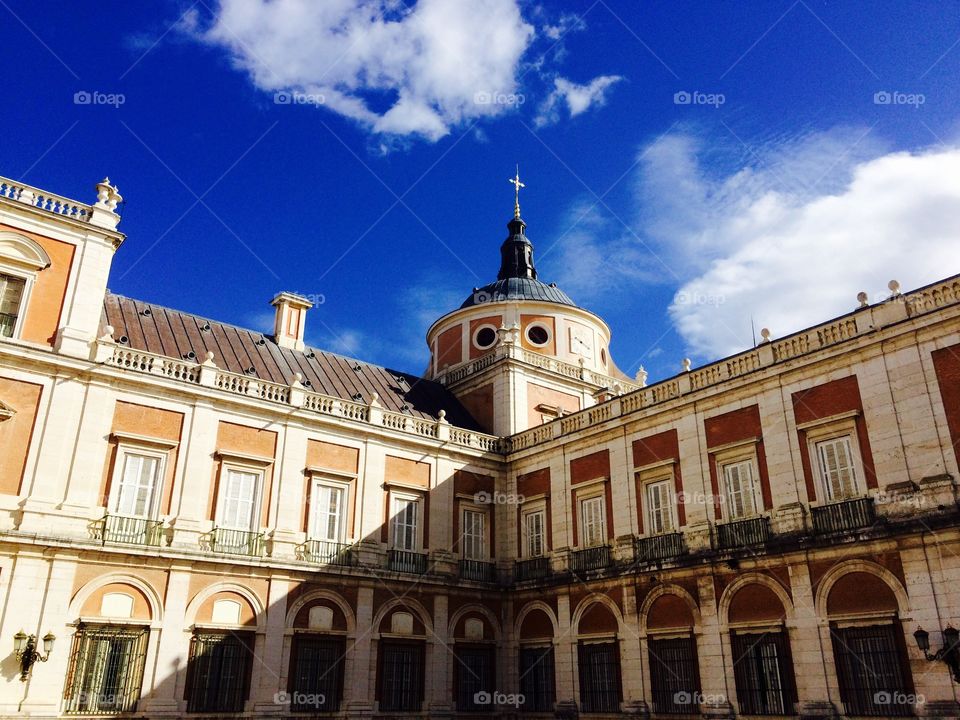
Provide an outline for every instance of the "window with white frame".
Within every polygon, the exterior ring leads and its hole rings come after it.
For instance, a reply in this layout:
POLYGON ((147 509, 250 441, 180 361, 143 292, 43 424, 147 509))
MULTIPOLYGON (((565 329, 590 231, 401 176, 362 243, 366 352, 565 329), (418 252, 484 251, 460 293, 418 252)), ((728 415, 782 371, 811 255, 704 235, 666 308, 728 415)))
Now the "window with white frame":
POLYGON ((469 560, 486 560, 486 511, 469 508, 463 508, 462 515, 461 547, 463 558, 469 560))
POLYGON ((646 521, 648 534, 655 535, 673 532, 675 528, 674 513, 674 505, 672 487, 673 479, 661 479, 646 483, 645 488, 646 521))
POLYGON ((393 547, 400 550, 413 551, 418 550, 420 546, 419 533, 420 527, 420 498, 416 496, 394 495, 392 499, 391 520, 391 538, 393 547))
POLYGON ((348 484, 335 482, 325 478, 314 477, 311 495, 310 539, 340 543, 344 542, 346 535, 346 525, 348 494, 348 484))
POLYGON ((263 474, 261 470, 251 468, 226 466, 221 476, 221 498, 217 524, 223 528, 248 531, 252 530, 258 521, 257 504, 263 474))
POLYGON ((545 554, 546 546, 546 515, 544 506, 523 511, 521 515, 522 521, 522 529, 523 557, 528 558, 540 557, 545 554))
POLYGON ((726 506, 729 519, 735 519, 748 517, 758 514, 762 506, 759 497, 759 484, 752 459, 744 459, 726 463, 722 465, 726 506))
POLYGON ((121 447, 118 452, 119 456, 115 471, 115 479, 109 505, 109 511, 118 515, 134 517, 150 518, 155 515, 161 481, 164 455, 159 453, 152 453, 138 449, 128 449, 121 447))
POLYGON ((592 547, 603 545, 606 539, 604 513, 605 515, 604 499, 603 494, 580 499, 581 540, 583 547, 592 547))
POLYGON ((832 502, 857 496, 862 492, 859 479, 860 475, 857 470, 858 462, 850 435, 844 435, 814 442, 814 447, 823 491, 826 499, 832 502))
POLYGON ((25 278, 4 273, 0 273, 0 337, 14 337, 18 330, 22 313, 23 302, 26 296, 27 282, 25 278))

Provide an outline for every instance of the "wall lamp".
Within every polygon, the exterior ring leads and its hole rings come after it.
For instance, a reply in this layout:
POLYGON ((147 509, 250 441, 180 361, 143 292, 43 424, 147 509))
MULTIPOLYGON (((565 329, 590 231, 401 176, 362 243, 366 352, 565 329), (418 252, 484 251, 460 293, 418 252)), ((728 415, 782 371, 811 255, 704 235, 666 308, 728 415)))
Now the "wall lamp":
POLYGON ((914 633, 914 637, 920 650, 924 653, 926 660, 931 661, 939 660, 947 664, 950 669, 955 682, 960 682, 960 631, 948 625, 942 632, 943 647, 934 653, 929 652, 930 644, 928 632, 919 627, 914 633))
POLYGON ((46 662, 52 650, 56 639, 52 632, 48 632, 42 639, 43 655, 38 651, 36 635, 28 635, 21 629, 14 637, 14 646, 16 659, 20 662, 21 669, 20 680, 24 682, 29 679, 33 664, 38 661, 46 662))

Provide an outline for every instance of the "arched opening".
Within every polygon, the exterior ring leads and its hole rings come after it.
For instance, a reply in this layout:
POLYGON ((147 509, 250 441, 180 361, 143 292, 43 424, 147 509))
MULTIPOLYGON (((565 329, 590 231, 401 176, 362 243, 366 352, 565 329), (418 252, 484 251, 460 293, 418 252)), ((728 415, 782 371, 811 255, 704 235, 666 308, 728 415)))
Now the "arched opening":
POLYGON ((694 632, 695 618, 687 600, 673 593, 665 593, 656 598, 648 609, 646 617, 647 639, 646 643, 649 662, 651 687, 651 700, 653 712, 671 714, 697 714, 701 693, 696 643, 694 632))
POLYGON ((532 608, 522 618, 519 629, 519 647, 518 668, 520 679, 520 691, 524 699, 522 709, 526 712, 548 712, 553 710, 556 697, 555 664, 553 641, 555 632, 553 621, 544 608, 532 608))
POLYGON ((583 712, 604 713, 615 713, 620 711, 622 690, 619 645, 617 639, 618 619, 610 607, 600 601, 588 604, 579 616, 577 625, 578 641, 578 657, 580 708, 583 712))

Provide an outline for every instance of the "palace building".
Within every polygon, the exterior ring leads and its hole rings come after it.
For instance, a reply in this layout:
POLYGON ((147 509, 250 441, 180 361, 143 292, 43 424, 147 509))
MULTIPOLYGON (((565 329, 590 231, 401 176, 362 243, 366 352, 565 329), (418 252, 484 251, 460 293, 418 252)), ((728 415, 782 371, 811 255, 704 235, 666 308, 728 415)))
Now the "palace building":
POLYGON ((651 384, 623 374, 610 356, 607 323, 539 277, 517 202, 495 278, 434 323, 426 334, 432 360, 421 378, 307 346, 310 301, 293 293, 276 294, 273 336, 108 292, 111 261, 130 242, 118 229, 118 190, 104 179, 91 205, 0 177, 0 717, 273 718, 514 718, 957 717, 960 674, 960 467, 960 275, 907 293, 892 282, 890 298, 872 304, 852 287, 850 313, 786 337, 764 337, 753 349, 651 384))

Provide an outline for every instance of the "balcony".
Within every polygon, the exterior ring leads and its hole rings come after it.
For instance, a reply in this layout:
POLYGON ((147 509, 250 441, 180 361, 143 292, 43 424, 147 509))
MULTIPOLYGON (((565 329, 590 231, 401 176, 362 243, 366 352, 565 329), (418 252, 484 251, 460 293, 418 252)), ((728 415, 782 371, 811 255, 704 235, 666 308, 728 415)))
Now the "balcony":
POLYGON ((876 512, 873 497, 862 497, 811 508, 813 531, 816 535, 844 532, 870 527, 876 522, 876 512))
POLYGON ((569 567, 571 571, 577 572, 600 569, 607 567, 612 563, 611 551, 609 546, 599 546, 572 552, 570 555, 569 567))
POLYGON ((495 582, 496 578, 496 571, 495 564, 491 562, 467 559, 461 559, 459 562, 459 575, 461 579, 482 582, 495 582))
POLYGON ((682 533, 677 532, 642 538, 636 538, 634 546, 634 558, 637 563, 649 563, 667 560, 677 557, 685 553, 686 549, 682 533))
POLYGON ((514 576, 516 582, 547 578, 551 573, 551 567, 549 557, 545 556, 541 556, 528 559, 515 561, 514 576))
POLYGON ((296 552, 298 559, 324 565, 332 565, 348 567, 355 565, 355 558, 352 545, 343 543, 319 540, 309 540, 297 546, 296 552))
POLYGON ((145 518, 116 515, 106 515, 99 523, 95 530, 95 534, 100 541, 105 544, 109 542, 135 545, 154 546, 160 546, 162 534, 162 522, 145 518))
POLYGON ((222 528, 215 528, 203 538, 209 549, 214 552, 249 556, 254 557, 262 557, 264 552, 264 534, 262 533, 222 528))
POLYGON ((768 517, 757 517, 749 519, 721 524, 716 527, 719 549, 729 549, 754 546, 765 544, 770 538, 769 521, 768 517))
POLYGON ((388 569, 393 571, 421 575, 426 573, 427 569, 427 554, 411 551, 395 549, 390 549, 388 559, 388 569))

